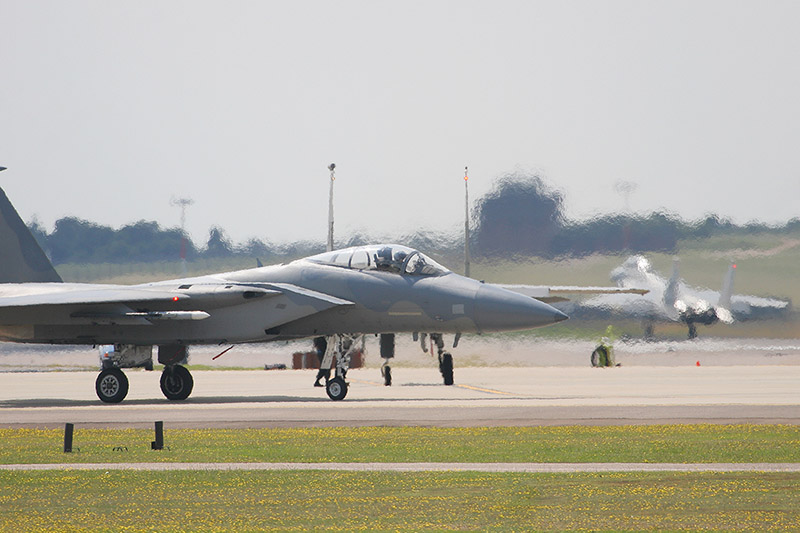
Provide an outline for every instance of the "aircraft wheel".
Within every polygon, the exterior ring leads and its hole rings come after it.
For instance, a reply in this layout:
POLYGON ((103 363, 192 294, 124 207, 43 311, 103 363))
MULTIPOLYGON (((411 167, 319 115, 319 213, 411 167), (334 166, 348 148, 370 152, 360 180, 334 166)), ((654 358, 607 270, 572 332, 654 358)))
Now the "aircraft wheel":
POLYGON ((336 377, 328 381, 326 385, 326 391, 330 399, 336 401, 344 399, 347 393, 348 387, 346 382, 340 377, 336 377))
POLYGON ((100 400, 106 403, 120 403, 126 396, 129 389, 129 383, 127 378, 123 372, 117 367, 113 367, 102 370, 96 379, 96 393, 100 400))
POLYGON ((386 386, 391 386, 392 382, 391 367, 387 365, 386 365, 382 367, 382 373, 384 380, 385 387, 386 386))
POLYGON ((173 367, 165 367, 161 377, 160 383, 161 389, 166 398, 170 400, 184 400, 191 394, 193 387, 193 379, 189 371, 183 366, 177 365, 173 367))
POLYGON ((443 352, 440 358, 440 371, 443 377, 444 383, 446 385, 454 385, 453 366, 453 362, 452 355, 448 352, 443 352))
POLYGON ((596 348, 592 353, 590 358, 591 366, 594 367, 598 367, 599 365, 599 352, 596 348))

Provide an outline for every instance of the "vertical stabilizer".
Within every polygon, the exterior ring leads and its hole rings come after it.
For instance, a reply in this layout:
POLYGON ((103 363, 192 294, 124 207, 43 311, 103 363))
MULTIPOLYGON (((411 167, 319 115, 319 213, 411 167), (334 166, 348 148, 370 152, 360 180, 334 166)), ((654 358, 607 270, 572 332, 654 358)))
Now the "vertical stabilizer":
POLYGON ((731 263, 728 268, 723 280, 720 296, 718 303, 718 307, 730 310, 731 304, 731 299, 733 292, 735 271, 737 267, 735 263, 731 263))
POLYGON ((61 282, 62 280, 37 242, 7 197, 4 191, 0 187, 0 283, 45 282, 61 282))
POLYGON ((672 274, 666 285, 664 295, 664 301, 667 306, 674 306, 678 298, 679 284, 680 279, 679 268, 680 262, 677 257, 673 259, 673 269, 672 274))

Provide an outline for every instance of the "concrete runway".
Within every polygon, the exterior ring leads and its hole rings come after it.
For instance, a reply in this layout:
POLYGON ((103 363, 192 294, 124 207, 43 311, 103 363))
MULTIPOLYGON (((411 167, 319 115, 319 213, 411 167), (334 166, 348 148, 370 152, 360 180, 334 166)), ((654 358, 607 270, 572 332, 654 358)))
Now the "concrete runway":
POLYGON ((127 370, 131 388, 127 399, 118 405, 102 404, 93 391, 97 372, 0 372, 0 427, 61 427, 68 422, 85 427, 152 427, 154 421, 161 420, 170 428, 356 426, 458 426, 605 425, 683 423, 769 423, 800 424, 800 365, 751 365, 747 366, 637 366, 597 369, 586 366, 534 367, 476 367, 456 368, 456 386, 443 386, 436 368, 393 368, 394 386, 384 387, 377 368, 351 370, 348 376, 351 386, 346 400, 332 403, 322 388, 312 388, 315 370, 193 371, 195 386, 192 396, 184 402, 168 402, 160 393, 158 372, 127 370))

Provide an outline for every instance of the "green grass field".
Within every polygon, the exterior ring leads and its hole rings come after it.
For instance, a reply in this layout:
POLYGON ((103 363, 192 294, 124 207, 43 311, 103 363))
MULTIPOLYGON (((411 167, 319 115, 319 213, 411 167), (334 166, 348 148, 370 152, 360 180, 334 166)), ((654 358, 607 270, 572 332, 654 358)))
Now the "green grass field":
POLYGON ((74 462, 150 462, 154 461, 199 462, 560 462, 800 462, 800 426, 734 425, 619 426, 495 427, 490 428, 350 427, 273 429, 170 429, 165 427, 165 443, 170 450, 152 451, 153 430, 139 429, 113 430, 75 428, 73 447, 81 449, 71 454, 62 453, 63 429, 0 429, 0 464, 74 462))
MULTIPOLYGON (((544 530, 745 530, 756 531, 800 529, 800 473, 666 473, 528 474, 457 472, 205 471, 121 471, 60 471, 0 472, 0 531, 298 531, 321 530, 346 531, 450 530, 501 531, 544 530)), ((150 451, 151 430, 93 430, 76 428, 74 446, 81 449, 71 454, 62 453, 62 430, 0 429, 0 463, 184 461, 189 462, 406 462, 798 462, 800 458, 800 428, 792 426, 749 426, 686 425, 676 426, 485 428, 321 428, 222 430, 165 430, 166 451, 150 451)))
POLYGON ((783 531, 800 529, 800 507, 796 502, 800 489, 800 474, 712 473, 497 474, 465 472, 413 473, 286 471, 200 472, 136 472, 132 471, 66 472, 0 472, 0 531, 329 531, 513 531, 704 530, 783 531))

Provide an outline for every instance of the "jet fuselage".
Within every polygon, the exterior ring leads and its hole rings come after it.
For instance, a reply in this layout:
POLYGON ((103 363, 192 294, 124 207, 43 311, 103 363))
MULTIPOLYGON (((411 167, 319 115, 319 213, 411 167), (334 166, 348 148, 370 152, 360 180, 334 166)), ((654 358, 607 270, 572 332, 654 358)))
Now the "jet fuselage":
MULTIPOLYGON (((416 275, 404 272, 354 268, 321 263, 306 259, 286 264, 200 277, 129 286, 70 284, 26 284, 28 291, 55 289, 65 292, 130 290, 174 294, 174 301, 160 302, 155 310, 147 301, 124 303, 124 296, 113 295, 116 301, 104 303, 10 307, 0 309, 0 338, 18 342, 86 344, 206 344, 256 342, 347 333, 421 332, 466 333, 529 329, 548 325, 567 318, 563 313, 535 299, 443 270, 435 275, 416 275), (202 313, 201 319, 187 319, 185 313, 202 313), (164 315, 153 318, 155 311, 164 315)), ((21 284, 2 284, 0 288, 0 297, 21 291, 21 284)))

